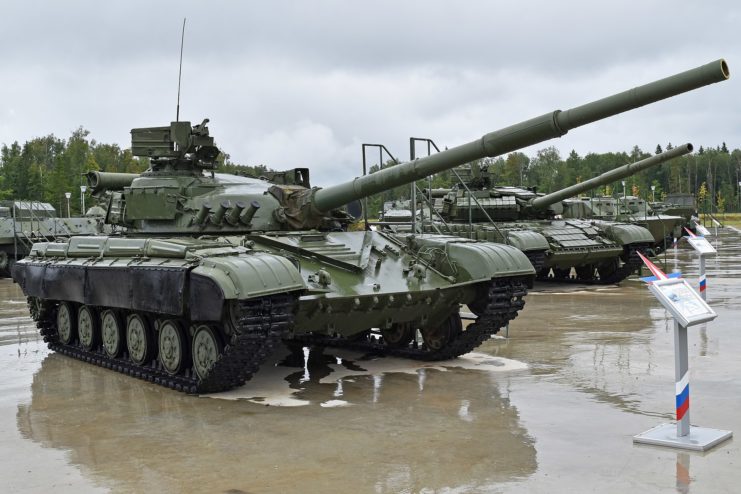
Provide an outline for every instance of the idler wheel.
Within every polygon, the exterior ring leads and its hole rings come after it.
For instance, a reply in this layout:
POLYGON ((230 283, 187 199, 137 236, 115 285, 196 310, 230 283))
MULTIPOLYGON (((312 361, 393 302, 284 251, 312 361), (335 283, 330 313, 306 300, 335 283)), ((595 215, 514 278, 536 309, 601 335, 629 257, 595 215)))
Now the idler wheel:
POLYGON ((99 338, 98 321, 94 312, 89 306, 81 306, 78 312, 78 324, 77 326, 80 343, 83 348, 88 351, 93 350, 95 346, 97 346, 99 338))
POLYGON ((74 311, 71 304, 67 302, 62 302, 59 306, 56 320, 59 339, 63 344, 70 344, 74 339, 77 332, 76 315, 76 311, 74 311))
POLYGON ((194 367, 198 377, 202 379, 206 377, 217 360, 223 349, 223 345, 219 336, 212 327, 205 325, 201 325, 196 328, 193 338, 192 353, 194 367))
POLYGON ((381 334, 386 344, 391 347, 398 348, 408 346, 415 336, 415 328, 409 323, 395 323, 388 329, 382 329, 381 334))
POLYGON ((44 303, 40 298, 34 297, 29 297, 28 300, 29 311, 31 318, 35 321, 40 321, 45 314, 45 307, 44 303))
POLYGON ((111 310, 106 310, 102 313, 101 322, 102 320, 101 329, 102 340, 104 352, 111 358, 117 358, 122 354, 124 347, 124 335, 123 326, 118 316, 111 310))
POLYGON ((127 347, 131 361, 138 365, 143 365, 152 360, 152 356, 154 352, 154 345, 152 339, 152 332, 150 326, 144 317, 138 314, 133 314, 128 317, 126 333, 127 347))
POLYGON ((185 332, 180 324, 173 320, 166 320, 160 324, 158 343, 159 353, 159 359, 166 372, 172 375, 180 374, 189 364, 189 354, 187 346, 187 340, 185 336, 185 332))
POLYGON ((450 315, 443 323, 436 327, 430 327, 422 328, 421 332, 424 344, 431 351, 439 351, 445 347, 459 335, 462 333, 462 323, 459 313, 456 312, 450 315))

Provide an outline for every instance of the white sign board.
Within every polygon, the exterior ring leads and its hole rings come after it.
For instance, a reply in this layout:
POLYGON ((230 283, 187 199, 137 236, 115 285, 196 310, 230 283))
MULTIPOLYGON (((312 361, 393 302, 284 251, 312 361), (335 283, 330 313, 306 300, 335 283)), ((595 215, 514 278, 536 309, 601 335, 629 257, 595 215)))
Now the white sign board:
POLYGON ((717 315, 701 297, 697 292, 692 289, 685 279, 677 278, 655 281, 649 285, 649 289, 661 303, 673 316, 680 326, 687 327, 716 319, 717 315))
POLYGON ((693 248, 696 251, 702 256, 709 255, 715 255, 717 252, 707 239, 703 237, 688 237, 687 239, 689 243, 693 248))

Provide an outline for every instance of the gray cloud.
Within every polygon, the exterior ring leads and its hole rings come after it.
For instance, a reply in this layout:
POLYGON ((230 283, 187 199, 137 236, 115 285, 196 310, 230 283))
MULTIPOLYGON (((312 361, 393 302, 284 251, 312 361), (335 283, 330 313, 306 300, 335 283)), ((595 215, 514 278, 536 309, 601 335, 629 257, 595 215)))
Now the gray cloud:
MULTIPOLYGON (((440 145, 456 145, 503 126, 558 108, 564 109, 725 56, 733 74, 740 45, 736 35, 741 9, 733 2, 686 3, 661 1, 607 3, 584 1, 545 2, 444 1, 404 2, 277 1, 273 2, 14 1, 1 3, 0 142, 7 143, 53 132, 62 138, 81 124, 98 140, 128 145, 130 127, 165 124, 174 118, 180 31, 183 16, 187 16, 181 116, 196 122, 207 116, 219 144, 239 163, 276 167, 311 166, 316 184, 325 185, 359 174, 361 142, 385 142, 400 158, 407 158, 409 135, 434 138, 440 145)), ((636 144, 651 151, 657 143, 692 141, 697 144, 740 146, 741 112, 735 78, 730 81, 579 129, 552 143, 565 154, 573 148, 581 153, 628 149, 636 144)))

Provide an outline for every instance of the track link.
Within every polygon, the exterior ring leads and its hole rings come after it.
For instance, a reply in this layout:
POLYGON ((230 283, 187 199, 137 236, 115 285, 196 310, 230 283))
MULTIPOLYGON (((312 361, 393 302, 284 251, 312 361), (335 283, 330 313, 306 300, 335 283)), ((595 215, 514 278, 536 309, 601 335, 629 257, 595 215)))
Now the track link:
POLYGON ((639 252, 647 257, 652 255, 649 244, 631 244, 625 246, 622 258, 624 262, 619 268, 609 275, 594 281, 599 284, 613 284, 618 283, 625 279, 633 273, 639 270, 643 263, 638 254, 639 252))
POLYGON ((533 266, 537 274, 544 268, 545 262, 546 251, 540 250, 542 251, 532 251, 524 252, 533 266))
POLYGON ((386 345, 372 334, 360 339, 336 338, 318 335, 299 336, 293 339, 308 346, 337 347, 390 356, 427 361, 436 361, 452 359, 471 351, 495 334, 510 321, 517 317, 518 313, 524 306, 523 298, 527 293, 528 278, 505 278, 492 280, 482 291, 486 300, 478 301, 483 308, 475 321, 446 346, 436 351, 431 351, 424 346, 414 342, 407 347, 398 348, 386 345))
MULTIPOLYGON (((649 244, 632 244, 624 246, 624 251, 621 257, 623 264, 610 273, 599 277, 594 276, 587 278, 577 276, 573 278, 569 276, 569 269, 565 274, 557 275, 552 277, 548 276, 548 269, 544 269, 538 272, 537 281, 565 283, 572 283, 602 285, 615 284, 622 281, 632 274, 640 269, 643 263, 638 254, 639 252, 646 256, 651 256, 651 250, 649 244)), ((599 264, 594 266, 599 268, 599 264)), ((554 274, 557 270, 554 268, 554 274)))
POLYGON ((29 306, 31 314, 50 349, 68 356, 179 391, 192 394, 224 391, 241 385, 251 378, 268 356, 293 327, 297 297, 289 294, 282 294, 250 300, 240 301, 233 334, 207 375, 201 379, 189 368, 183 375, 171 375, 166 373, 157 359, 142 367, 126 359, 126 354, 120 358, 111 358, 99 348, 88 352, 76 344, 63 345, 58 338, 56 324, 56 303, 42 302, 30 297, 29 306))

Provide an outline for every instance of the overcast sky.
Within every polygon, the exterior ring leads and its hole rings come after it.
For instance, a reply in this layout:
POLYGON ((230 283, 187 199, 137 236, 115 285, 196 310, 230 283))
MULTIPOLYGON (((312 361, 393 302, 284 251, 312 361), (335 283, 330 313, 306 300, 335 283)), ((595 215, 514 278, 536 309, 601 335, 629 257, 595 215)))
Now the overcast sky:
POLYGON ((325 186, 360 174, 362 142, 384 143, 399 159, 409 159, 409 136, 433 138, 441 147, 472 141, 485 133, 557 109, 565 109, 721 58, 728 60, 732 79, 572 131, 564 137, 524 150, 530 155, 551 144, 565 156, 573 149, 582 155, 589 152, 628 151, 635 145, 652 152, 657 144, 691 142, 698 145, 741 147, 741 56, 741 2, 735 1, 513 1, 240 1, 0 1, 0 143, 7 144, 53 133, 63 139, 81 125, 98 141, 129 147, 131 127, 166 125, 175 118, 180 37, 183 18, 187 16, 180 119, 196 122, 209 117, 211 134, 234 162, 276 168, 311 167, 313 184, 325 186))

